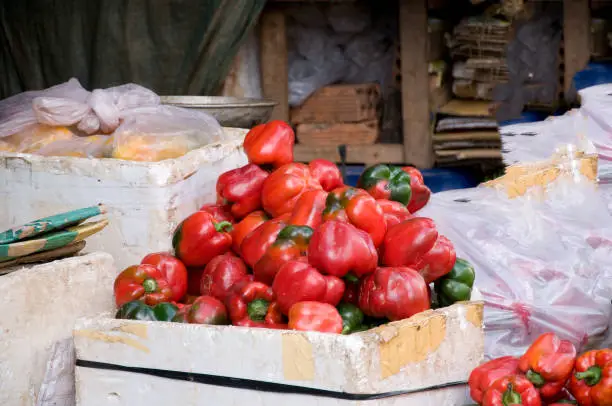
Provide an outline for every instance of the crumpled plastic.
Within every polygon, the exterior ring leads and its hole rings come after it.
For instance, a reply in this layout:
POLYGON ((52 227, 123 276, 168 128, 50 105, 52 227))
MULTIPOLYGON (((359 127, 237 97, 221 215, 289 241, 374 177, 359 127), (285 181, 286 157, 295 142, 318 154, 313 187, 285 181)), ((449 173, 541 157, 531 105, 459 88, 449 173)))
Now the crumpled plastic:
POLYGON ((434 194, 427 206, 420 211, 419 215, 432 218, 441 232, 454 243, 458 256, 472 262, 476 271, 476 285, 485 303, 485 354, 487 358, 521 354, 539 334, 551 331, 573 342, 580 351, 612 344, 610 329, 612 310, 612 218, 595 182, 596 169, 591 166, 593 157, 572 152, 575 148, 565 148, 548 162, 517 168, 515 175, 477 188, 450 191, 434 194))
POLYGON ((0 138, 3 150, 25 153, 39 153, 46 156, 113 157, 123 159, 143 161, 157 161, 181 156, 191 150, 207 144, 224 140, 225 136, 220 124, 211 116, 200 111, 162 105, 159 96, 150 90, 135 84, 127 84, 106 89, 96 89, 91 92, 84 89, 74 77, 67 82, 41 91, 26 92, 0 101, 0 138), (98 138, 89 139, 92 134, 98 138))

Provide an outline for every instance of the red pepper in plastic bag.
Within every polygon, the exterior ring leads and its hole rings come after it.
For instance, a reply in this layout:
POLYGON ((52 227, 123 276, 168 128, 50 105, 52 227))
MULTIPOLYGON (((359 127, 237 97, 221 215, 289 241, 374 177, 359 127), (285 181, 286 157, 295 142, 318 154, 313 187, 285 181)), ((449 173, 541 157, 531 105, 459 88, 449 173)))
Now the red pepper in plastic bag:
POLYGON ((262 200, 261 195, 264 182, 268 178, 268 173, 255 164, 249 164, 240 168, 228 171, 219 176, 216 186, 218 204, 228 206, 233 216, 238 219, 242 218, 252 212, 262 207, 262 200))
POLYGON ((332 305, 325 303, 310 301, 304 301, 294 304, 291 308, 288 315, 289 319, 289 328, 294 330, 305 331, 314 331, 341 334, 343 326, 343 321, 337 309, 332 305))
POLYGON ((360 278, 365 275, 374 272, 378 263, 378 254, 369 234, 348 223, 332 220, 324 223, 313 233, 308 250, 308 260, 310 264, 325 274, 336 276, 342 278, 350 272, 354 277, 360 278))
POLYGON ((313 177, 320 183, 324 190, 328 192, 339 187, 344 186, 344 184, 340 170, 334 163, 324 159, 315 159, 308 164, 310 170, 313 177))
POLYGON ((545 333, 538 337, 527 350, 525 354, 520 358, 519 364, 519 368, 534 385, 543 397, 547 398, 551 398, 560 393, 571 375, 576 357, 576 350, 574 346, 570 341, 562 340, 553 333, 545 333))
POLYGON ((264 183, 262 191, 262 201, 265 211, 276 217, 287 213, 291 213, 303 193, 309 190, 321 190, 322 188, 318 182, 311 174, 309 168, 305 164, 297 163, 290 163, 276 170, 268 177, 264 183))
POLYGON ((542 402, 539 394, 532 383, 522 375, 510 375, 499 379, 489 388, 485 394, 482 405, 485 406, 509 406, 513 405, 536 406, 541 406, 542 402))
POLYGON ((514 375, 518 373, 518 358, 510 356, 506 356, 492 360, 481 365, 472 371, 468 380, 468 384, 470 389, 470 395, 473 400, 480 404, 484 397, 485 392, 493 383, 499 379, 509 375, 514 375))
POLYGON ((247 134, 244 141, 244 150, 250 162, 259 165, 270 165, 276 168, 289 163, 293 162, 293 148, 295 141, 295 135, 293 129, 285 122, 278 120, 274 120, 267 123, 258 125, 252 128, 247 134))
POLYGON ((431 193, 430 189, 425 185, 422 173, 418 169, 408 166, 401 169, 410 175, 410 185, 412 193, 410 200, 407 207, 410 213, 415 213, 426 205, 430 199, 431 193))
POLYGON ((406 266, 419 271, 428 284, 447 274, 452 270, 456 260, 456 254, 452 243, 443 236, 439 235, 432 219, 420 217, 416 217, 391 227, 384 238, 382 261, 386 266, 406 266))
POLYGON ((589 406, 612 406, 612 349, 591 350, 578 357, 575 364, 575 372, 570 381, 569 386, 570 391, 580 405, 589 406))
POLYGON ((180 224, 174 234, 172 242, 176 256, 188 267, 203 267, 213 258, 229 251, 232 243, 232 238, 229 233, 233 227, 230 222, 216 222, 210 213, 199 211, 191 215, 180 224))
POLYGON ((361 283, 359 295, 359 308, 368 316, 379 318, 385 317, 393 321, 405 319, 430 308, 429 292, 428 287, 421 275, 414 270, 406 267, 398 267, 394 268, 379 268, 373 273, 365 277, 361 283))
POLYGON ((345 287, 342 280, 333 276, 324 276, 317 270, 304 261, 291 261, 284 264, 276 275, 272 286, 277 298, 277 302, 282 313, 287 314, 292 306, 296 303, 306 301, 314 301, 328 303, 335 306, 339 303, 343 296, 345 287))
POLYGON ((326 207, 323 213, 323 221, 336 220, 347 222, 368 233, 377 248, 382 242, 387 230, 383 211, 377 203, 375 199, 368 194, 365 190, 348 187, 343 187, 334 190, 328 194, 326 202, 326 207))

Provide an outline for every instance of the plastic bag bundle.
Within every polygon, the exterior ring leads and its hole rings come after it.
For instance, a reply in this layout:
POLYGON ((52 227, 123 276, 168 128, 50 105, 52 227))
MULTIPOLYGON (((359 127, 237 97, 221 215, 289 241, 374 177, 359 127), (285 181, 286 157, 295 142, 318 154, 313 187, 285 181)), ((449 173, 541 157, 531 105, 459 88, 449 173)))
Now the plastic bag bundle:
POLYGON ((159 96, 145 88, 131 83, 106 89, 97 89, 88 93, 75 78, 67 82, 42 91, 28 92, 13 96, 0 102, 0 150, 12 152, 35 153, 48 156, 106 157, 143 161, 157 161, 182 156, 190 150, 207 144, 224 140, 224 133, 218 122, 211 116, 202 112, 161 105, 159 96))
POLYGON ((511 167, 504 177, 481 187, 434 194, 429 203, 419 214, 434 219, 440 231, 453 241, 459 256, 473 263, 477 272, 476 285, 485 302, 485 354, 489 358, 522 353, 539 334, 552 331, 576 344, 581 349, 609 343, 609 332, 612 310, 612 218, 595 185, 596 157, 573 152, 570 147, 550 160, 531 165, 511 167))

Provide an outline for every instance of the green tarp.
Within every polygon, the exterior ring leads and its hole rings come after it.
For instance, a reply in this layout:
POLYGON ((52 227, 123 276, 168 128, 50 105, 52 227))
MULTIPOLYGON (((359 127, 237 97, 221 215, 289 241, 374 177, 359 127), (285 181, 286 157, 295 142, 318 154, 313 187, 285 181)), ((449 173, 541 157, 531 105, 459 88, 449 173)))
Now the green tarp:
POLYGON ((180 94, 214 94, 221 84, 242 41, 255 24, 267 0, 1 0, 0 8, 0 99, 27 90, 43 89, 75 77, 88 89, 101 88, 127 83, 136 83, 151 89, 161 95, 180 94))

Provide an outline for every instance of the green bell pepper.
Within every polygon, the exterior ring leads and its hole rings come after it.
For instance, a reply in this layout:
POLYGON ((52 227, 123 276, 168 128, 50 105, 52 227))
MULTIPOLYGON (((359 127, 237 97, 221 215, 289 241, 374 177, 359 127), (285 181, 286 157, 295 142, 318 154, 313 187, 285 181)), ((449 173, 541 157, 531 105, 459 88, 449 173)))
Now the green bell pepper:
POLYGON ((455 264, 450 273, 440 278, 434 282, 434 286, 439 307, 444 307, 449 306, 456 302, 470 300, 475 278, 475 272, 473 266, 467 261, 458 257, 455 264))
POLYGON ((368 168, 363 172, 358 181, 358 187, 364 189, 376 199, 384 199, 397 201, 406 206, 410 201, 412 192, 410 184, 411 180, 409 174, 405 172, 399 167, 391 165, 379 164, 368 168))
POLYGON ((348 303, 341 303, 336 307, 343 321, 343 325, 342 334, 350 334, 359 331, 363 331, 364 326, 363 323, 364 319, 364 315, 362 311, 356 306, 352 304, 348 303))
POLYGON ((131 301, 123 305, 117 312, 115 317, 118 319, 123 319, 147 321, 172 321, 178 311, 178 307, 170 303, 160 303, 153 307, 148 306, 143 302, 135 300, 137 301, 131 301))

